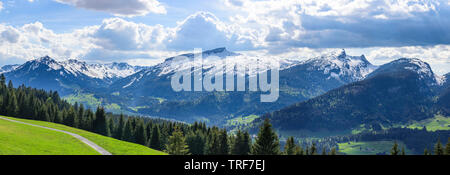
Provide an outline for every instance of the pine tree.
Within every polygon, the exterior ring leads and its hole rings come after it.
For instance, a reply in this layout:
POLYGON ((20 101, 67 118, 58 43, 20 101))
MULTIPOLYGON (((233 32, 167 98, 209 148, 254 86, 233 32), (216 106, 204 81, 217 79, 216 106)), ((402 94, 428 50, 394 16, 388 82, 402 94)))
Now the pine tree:
POLYGON ((254 155, 276 155, 280 154, 279 143, 278 137, 274 131, 272 129, 272 125, 270 124, 270 120, 266 117, 263 124, 260 128, 260 130, 257 137, 254 146, 253 144, 252 153, 254 155))
POLYGON ((206 153, 208 155, 219 155, 220 153, 220 142, 219 135, 220 135, 219 131, 217 127, 213 127, 208 135, 206 153))
POLYGON ((326 155, 326 153, 327 155, 326 150, 324 146, 322 149, 322 155, 326 155))
POLYGON ((247 131, 243 133, 243 137, 242 141, 243 141, 240 147, 240 155, 249 155, 251 151, 252 140, 250 136, 249 131, 248 133, 247 131))
POLYGON ((391 150, 391 155, 398 155, 399 153, 399 151, 397 141, 395 141, 393 146, 391 150))
POLYGON ((227 132, 224 128, 224 130, 220 131, 219 140, 220 144, 219 145, 219 153, 217 154, 222 155, 227 155, 229 154, 229 150, 228 137, 227 132))
POLYGON ((115 131, 115 125, 114 121, 112 117, 109 117, 107 124, 109 126, 107 127, 109 132, 108 131, 108 136, 111 137, 113 136, 113 131, 115 131))
POLYGON ((154 125, 156 126, 153 126, 153 129, 151 134, 151 138, 149 146, 150 148, 158 150, 162 150, 161 136, 160 129, 158 125, 154 125))
POLYGON ((206 139, 204 134, 200 130, 196 130, 195 132, 192 131, 187 134, 186 138, 186 142, 189 148, 190 153, 193 155, 202 155, 205 153, 206 139))
POLYGON ((67 115, 65 125, 73 127, 77 127, 78 125, 77 121, 78 122, 77 116, 75 112, 75 109, 72 107, 71 107, 68 112, 67 115))
POLYGON ((122 140, 130 142, 135 142, 134 134, 133 134, 134 132, 132 127, 132 123, 131 118, 128 118, 127 123, 126 121, 125 127, 123 133, 122 140))
POLYGON ((294 149, 296 149, 296 145, 293 137, 289 137, 286 142, 286 143, 284 147, 284 154, 287 155, 294 155, 296 150, 294 149))
POLYGON ((296 145, 295 150, 295 155, 305 155, 304 151, 302 147, 298 145, 296 145))
POLYGON ((125 122, 124 116, 125 115, 121 114, 116 128, 115 127, 114 135, 113 133, 114 138, 121 140, 123 135, 123 133, 125 122))
POLYGON ((77 123, 80 125, 77 127, 82 127, 80 126, 84 124, 82 124, 84 120, 83 120, 85 116, 85 110, 83 104, 79 104, 81 105, 78 107, 77 119, 78 119, 77 123))
POLYGON ((446 144, 445 151, 445 155, 450 155, 450 138, 449 136, 447 143, 446 144))
POLYGON ((143 145, 146 145, 147 141, 147 136, 144 122, 143 121, 139 121, 137 124, 136 131, 135 130, 136 143, 143 145))
POLYGON ((427 151, 429 150, 425 148, 424 151, 424 155, 429 155, 431 154, 427 151))
POLYGON ((166 146, 167 149, 166 150, 167 153, 173 155, 187 155, 189 154, 189 150, 182 132, 177 128, 175 130, 169 138, 168 140, 168 144, 166 146))
MULTIPOLYGON (((9 94, 8 100, 6 101, 7 103, 6 112, 8 116, 10 116, 17 117, 17 116, 19 112, 19 108, 16 96, 14 91, 12 89, 9 94)), ((10 82, 11 84, 11 81, 10 82)))
POLYGON ((310 149, 309 152, 310 150, 309 154, 312 155, 317 155, 317 150, 316 143, 313 142, 311 147, 310 148, 310 149))
POLYGON ((98 133, 102 135, 109 136, 110 134, 109 129, 107 123, 106 115, 103 107, 98 107, 95 115, 94 128, 96 133, 98 133))
POLYGON ((434 154, 437 155, 444 155, 444 150, 441 143, 439 139, 438 140, 438 141, 435 146, 434 150, 434 154))
POLYGON ((251 145, 250 136, 248 132, 243 132, 240 130, 238 130, 235 135, 231 150, 231 154, 236 155, 247 155, 250 153, 250 149, 251 145))
POLYGON ((337 155, 337 152, 335 147, 333 147, 330 152, 329 155, 337 155))

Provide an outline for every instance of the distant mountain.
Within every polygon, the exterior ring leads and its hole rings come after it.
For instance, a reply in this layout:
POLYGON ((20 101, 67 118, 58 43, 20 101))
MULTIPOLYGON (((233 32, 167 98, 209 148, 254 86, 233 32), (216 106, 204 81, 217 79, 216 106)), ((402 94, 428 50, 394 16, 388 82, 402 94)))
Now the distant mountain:
POLYGON ((420 80, 424 82, 429 86, 441 85, 443 83, 442 81, 442 77, 437 76, 439 75, 434 74, 429 64, 420 60, 421 59, 413 58, 401 58, 399 59, 391 62, 387 64, 381 66, 370 74, 369 73, 368 77, 372 77, 381 74, 398 72, 404 70, 409 70, 414 72, 418 75, 420 80))
POLYGON ((116 63, 101 65, 103 64, 88 64, 77 60, 57 61, 47 56, 38 59, 29 61, 5 73, 7 78, 12 80, 15 85, 25 84, 25 85, 48 90, 54 90, 58 91, 62 94, 69 94, 78 91, 95 91, 100 88, 105 88, 115 80, 130 75, 143 68, 131 66, 125 63, 116 63))
MULTIPOLYGON (((227 64, 234 63, 241 65, 249 65, 257 62, 268 65, 277 60, 281 64, 280 77, 280 96, 277 102, 271 103, 260 103, 260 92, 174 92, 170 85, 170 78, 175 71, 186 69, 182 64, 171 64, 174 57, 166 59, 163 63, 147 68, 128 77, 118 80, 111 85, 110 90, 105 96, 112 93, 120 94, 120 97, 109 95, 108 99, 113 99, 122 106, 134 108, 135 112, 151 115, 174 118, 184 120, 192 120, 201 118, 216 121, 223 121, 225 117, 242 116, 253 114, 261 114, 281 108, 294 103, 312 98, 342 85, 362 79, 376 68, 362 56, 356 57, 347 55, 344 50, 327 54, 322 56, 304 61, 272 58, 257 58, 231 52, 224 48, 220 48, 203 52, 204 62, 203 71, 204 75, 215 73, 210 69, 212 65, 221 65, 225 59, 227 64), (220 60, 210 60, 207 56, 218 56, 220 60)), ((257 72, 247 72, 245 80, 248 84, 248 77, 256 75, 257 72)), ((191 53, 182 55, 191 58, 195 55, 191 53)))
POLYGON ((0 74, 6 73, 14 70, 21 65, 17 64, 13 64, 15 65, 6 65, 0 68, 0 74))
POLYGON ((444 76, 444 80, 443 89, 438 99, 437 106, 437 110, 443 113, 444 115, 449 116, 450 116, 450 73, 449 73, 444 76))
MULTIPOLYGON (((434 103, 433 98, 437 92, 433 92, 433 87, 438 85, 434 74, 428 64, 417 59, 411 59, 403 58, 381 66, 381 67, 369 74, 365 80, 351 83, 330 91, 318 97, 302 102, 293 105, 271 113, 267 115, 272 121, 275 128, 282 131, 296 131, 305 134, 318 133, 325 134, 348 132, 359 127, 365 127, 369 129, 375 129, 413 120, 420 120, 434 116, 432 108, 434 103)), ((254 122, 256 123, 261 122, 262 118, 254 122)))

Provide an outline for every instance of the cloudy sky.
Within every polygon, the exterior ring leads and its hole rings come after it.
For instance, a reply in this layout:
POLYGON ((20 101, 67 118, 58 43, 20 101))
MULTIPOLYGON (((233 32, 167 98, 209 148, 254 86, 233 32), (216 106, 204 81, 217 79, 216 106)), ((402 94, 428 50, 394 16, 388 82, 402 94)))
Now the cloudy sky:
POLYGON ((306 58, 335 49, 345 48, 348 54, 355 55, 364 54, 373 64, 382 64, 401 57, 416 57, 428 62, 438 74, 450 73, 450 1, 445 0, 229 0, 70 0, 0 0, 0 65, 20 63, 46 55, 61 60, 71 58, 92 62, 105 62, 120 61, 132 64, 151 65, 167 57, 193 50, 194 48, 211 49, 218 47, 226 47, 231 51, 255 53, 290 58, 306 58))

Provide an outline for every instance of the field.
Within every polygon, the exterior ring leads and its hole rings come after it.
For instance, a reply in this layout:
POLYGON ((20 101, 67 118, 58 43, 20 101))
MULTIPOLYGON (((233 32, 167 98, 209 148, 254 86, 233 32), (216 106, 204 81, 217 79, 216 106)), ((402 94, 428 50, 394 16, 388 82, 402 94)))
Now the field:
POLYGON ((0 155, 98 155, 100 154, 93 149, 70 135, 46 129, 13 122, 0 119, 0 155))
POLYGON ((249 124, 256 119, 260 117, 256 115, 250 115, 248 116, 242 117, 238 117, 228 120, 227 121, 226 127, 227 126, 233 126, 249 124))
POLYGON ((47 127, 58 129, 74 133, 86 138, 115 155, 166 155, 166 153, 160 151, 154 150, 142 145, 132 143, 119 140, 109 137, 104 136, 94 133, 74 128, 59 124, 47 122, 31 120, 21 119, 16 118, 6 117, 15 120, 47 127))
POLYGON ((445 117, 441 115, 437 115, 433 118, 432 118, 412 123, 407 125, 406 127, 413 129, 416 128, 421 129, 425 126, 427 130, 427 131, 446 130, 450 130, 450 117, 445 117))
MULTIPOLYGON (((370 155, 383 154, 390 155, 391 148, 393 147, 394 143, 394 141, 374 141, 372 142, 358 142, 340 143, 338 144, 339 148, 338 152, 343 153, 349 155, 370 155)), ((402 142, 397 142, 399 146, 399 148, 400 152, 403 146, 405 147, 405 153, 408 154, 412 154, 413 152, 408 149, 402 142)))

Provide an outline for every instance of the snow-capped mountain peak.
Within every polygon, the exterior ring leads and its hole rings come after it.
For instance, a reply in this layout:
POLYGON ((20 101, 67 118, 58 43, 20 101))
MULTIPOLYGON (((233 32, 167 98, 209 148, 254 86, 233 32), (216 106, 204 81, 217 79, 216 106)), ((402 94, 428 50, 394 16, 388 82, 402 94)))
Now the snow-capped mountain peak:
POLYGON ((47 71, 60 71, 60 75, 70 74, 76 77, 80 75, 85 75, 92 78, 103 79, 107 79, 122 78, 133 74, 143 69, 145 67, 136 66, 132 66, 126 63, 121 63, 99 64, 89 64, 83 61, 80 61, 75 59, 71 59, 63 61, 57 61, 48 56, 43 57, 29 61, 22 65, 16 69, 27 69, 27 71, 33 71, 39 68, 43 69, 47 71))
POLYGON ((1 67, 0 68, 0 74, 3 74, 14 70, 20 66, 19 64, 14 64, 12 65, 5 65, 1 67))
POLYGON ((428 85, 440 85, 444 82, 442 77, 438 76, 439 75, 434 74, 429 64, 417 58, 401 58, 388 63, 383 65, 378 69, 371 74, 370 76, 372 76, 376 74, 383 73, 402 71, 405 70, 414 72, 418 75, 419 79, 426 81, 428 85))
POLYGON ((341 80, 346 77, 349 78, 348 82, 358 81, 364 79, 366 76, 377 68, 377 66, 372 65, 365 57, 364 55, 358 56, 348 56, 343 48, 341 51, 333 51, 327 54, 307 60, 305 63, 310 65, 310 70, 314 69, 323 71, 325 75, 326 74, 330 76, 329 78, 334 78, 338 80, 341 80))

